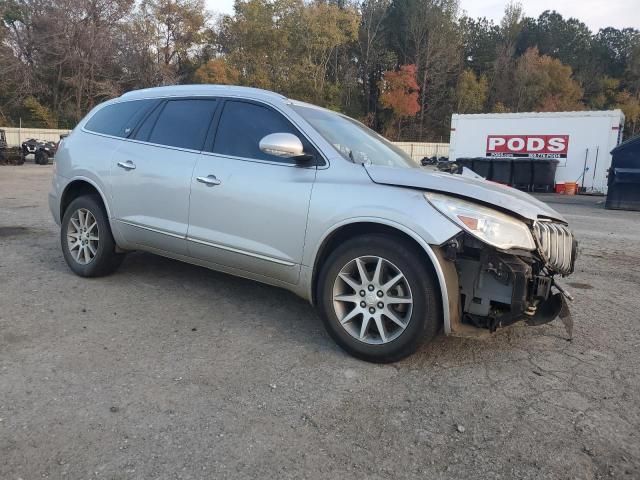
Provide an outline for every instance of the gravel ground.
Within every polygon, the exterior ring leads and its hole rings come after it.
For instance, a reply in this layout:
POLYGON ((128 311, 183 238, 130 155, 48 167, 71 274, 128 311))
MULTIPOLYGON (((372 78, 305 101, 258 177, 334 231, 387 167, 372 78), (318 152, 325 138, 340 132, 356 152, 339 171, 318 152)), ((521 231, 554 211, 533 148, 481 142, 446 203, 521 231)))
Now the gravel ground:
POLYGON ((157 478, 419 478, 423 479, 494 478, 640 478, 640 213, 604 211, 601 198, 543 196, 568 218, 582 244, 577 271, 566 284, 574 294, 574 341, 568 342, 561 322, 541 327, 514 326, 483 341, 440 337, 407 360, 383 367, 358 361, 341 352, 325 333, 312 307, 285 291, 143 253, 130 254, 118 272, 110 277, 88 280, 74 276, 65 265, 58 244, 58 232, 45 204, 52 167, 0 167, 0 478, 144 479, 157 478))

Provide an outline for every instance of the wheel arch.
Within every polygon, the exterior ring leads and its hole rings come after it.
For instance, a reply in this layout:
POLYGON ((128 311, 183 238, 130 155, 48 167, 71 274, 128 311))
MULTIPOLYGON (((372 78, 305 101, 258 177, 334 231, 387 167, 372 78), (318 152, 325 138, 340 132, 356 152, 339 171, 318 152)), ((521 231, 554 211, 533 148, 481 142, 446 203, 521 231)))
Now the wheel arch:
POLYGON ((432 247, 414 231, 394 222, 378 218, 363 218, 359 219, 351 219, 334 225, 332 229, 326 233, 322 239, 314 257, 309 296, 313 305, 317 305, 317 285, 319 274, 323 264, 334 249, 343 242, 355 237, 375 233, 382 233, 397 237, 411 244, 419 251, 426 252, 425 265, 432 270, 436 277, 441 296, 441 306, 445 333, 450 333, 450 313, 448 308, 449 300, 445 275, 437 256, 432 247))
POLYGON ((62 219, 66 209, 73 200, 83 195, 87 195, 96 194, 100 197, 102 205, 107 213, 107 219, 111 218, 109 207, 104 195, 102 191, 95 182, 85 177, 78 177, 80 178, 75 178, 66 185, 60 197, 60 219, 62 219))

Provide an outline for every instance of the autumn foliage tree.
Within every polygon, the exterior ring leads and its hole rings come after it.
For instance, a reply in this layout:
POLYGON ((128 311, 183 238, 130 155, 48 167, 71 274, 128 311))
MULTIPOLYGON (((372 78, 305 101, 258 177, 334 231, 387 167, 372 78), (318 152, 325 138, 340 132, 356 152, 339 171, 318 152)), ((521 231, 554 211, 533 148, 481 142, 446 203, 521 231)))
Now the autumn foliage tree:
POLYGON ((582 102, 583 91, 577 81, 573 79, 571 66, 562 64, 559 60, 546 55, 540 55, 537 48, 530 48, 518 59, 515 74, 515 87, 514 92, 516 96, 514 103, 515 111, 560 111, 583 110, 585 106, 582 102))
POLYGON ((380 101, 383 106, 391 111, 393 120, 396 124, 396 137, 400 138, 402 119, 415 116, 420 111, 419 96, 419 87, 416 78, 416 66, 412 64, 400 66, 398 70, 384 72, 383 78, 380 82, 379 87, 381 91, 380 101))
POLYGON ((235 68, 230 65, 222 58, 216 58, 211 60, 210 60, 199 67, 194 74, 194 79, 197 83, 208 84, 214 84, 233 85, 238 83, 241 74, 235 68))

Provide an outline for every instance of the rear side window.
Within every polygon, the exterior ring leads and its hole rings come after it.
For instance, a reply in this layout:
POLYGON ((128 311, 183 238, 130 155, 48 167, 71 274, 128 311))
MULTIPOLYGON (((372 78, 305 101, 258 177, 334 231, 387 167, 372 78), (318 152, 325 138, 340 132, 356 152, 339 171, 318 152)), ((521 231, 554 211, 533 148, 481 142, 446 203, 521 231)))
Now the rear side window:
POLYGON ((216 101, 211 99, 186 99, 184 100, 169 100, 160 113, 147 140, 152 143, 201 151, 216 107, 216 101))
POLYGON ((259 142, 264 136, 274 133, 291 133, 299 137, 308 153, 309 146, 306 141, 285 117, 269 108, 246 102, 232 101, 227 101, 224 106, 217 131, 213 151, 219 154, 253 159, 285 162, 289 163, 293 161, 264 153, 259 148, 259 142))
POLYGON ((148 115, 144 120, 142 124, 136 130, 131 138, 138 140, 147 141, 156 122, 159 115, 162 110, 163 105, 157 105, 148 115))
POLYGON ((136 125, 156 102, 155 100, 140 100, 117 103, 109 105, 101 109, 94 115, 90 118, 85 127, 88 130, 95 132, 124 138, 128 136, 136 125))

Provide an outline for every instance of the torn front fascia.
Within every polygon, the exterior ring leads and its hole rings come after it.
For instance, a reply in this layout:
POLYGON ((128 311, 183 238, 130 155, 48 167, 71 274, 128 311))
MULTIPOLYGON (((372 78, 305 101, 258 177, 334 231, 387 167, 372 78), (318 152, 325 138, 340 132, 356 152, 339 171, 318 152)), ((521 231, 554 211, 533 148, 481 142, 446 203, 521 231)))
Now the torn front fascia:
POLYGON ((524 251, 513 254, 499 251, 463 233, 444 246, 446 258, 455 263, 459 278, 463 322, 492 331, 524 319, 529 324, 536 325, 549 322, 558 315, 561 305, 555 295, 551 296, 552 277, 547 274, 540 259, 534 254, 524 251))

